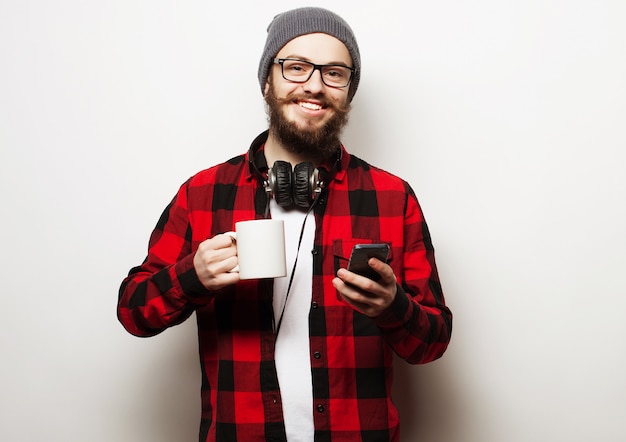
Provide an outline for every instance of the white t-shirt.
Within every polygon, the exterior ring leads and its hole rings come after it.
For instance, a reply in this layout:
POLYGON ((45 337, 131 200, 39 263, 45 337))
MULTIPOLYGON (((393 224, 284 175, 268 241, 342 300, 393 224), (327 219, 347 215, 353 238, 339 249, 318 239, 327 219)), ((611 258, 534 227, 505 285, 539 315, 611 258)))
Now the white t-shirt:
MULTIPOLYGON (((312 381, 310 357, 309 332, 309 323, 308 319, 312 295, 312 251, 314 242, 315 224, 314 214, 308 213, 292 285, 290 289, 276 344, 275 359, 282 401, 287 438, 288 442, 305 441, 312 441, 314 436, 312 381)), ((272 219, 280 219, 284 220, 287 268, 287 277, 274 279, 274 295, 273 304, 276 326, 280 318, 287 293, 290 278, 298 249, 298 243, 302 226, 305 220, 305 212, 297 209, 285 210, 271 199, 270 205, 272 219)))

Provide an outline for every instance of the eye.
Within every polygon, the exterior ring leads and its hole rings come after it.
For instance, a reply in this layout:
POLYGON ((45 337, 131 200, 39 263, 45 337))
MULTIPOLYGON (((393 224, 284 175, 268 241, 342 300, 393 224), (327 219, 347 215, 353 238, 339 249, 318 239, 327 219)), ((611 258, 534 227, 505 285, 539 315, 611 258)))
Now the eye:
POLYGON ((283 68, 291 74, 300 75, 308 73, 311 69, 311 66, 304 62, 293 60, 288 60, 284 62, 283 68))
POLYGON ((328 70, 327 70, 325 74, 330 77, 337 78, 342 78, 346 75, 344 71, 337 69, 333 68, 328 70))
POLYGON ((342 66, 326 66, 324 70, 324 76, 329 79, 342 81, 343 80, 349 78, 350 74, 350 70, 342 66))

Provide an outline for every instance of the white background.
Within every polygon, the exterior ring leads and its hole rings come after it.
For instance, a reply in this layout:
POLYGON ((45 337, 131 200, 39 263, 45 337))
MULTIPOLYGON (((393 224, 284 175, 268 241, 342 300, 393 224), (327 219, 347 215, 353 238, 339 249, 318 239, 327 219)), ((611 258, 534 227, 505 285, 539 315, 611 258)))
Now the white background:
MULTIPOLYGON (((626 233, 626 3, 621 0, 360 1, 356 2, 317 1, 312 4, 329 7, 350 21, 362 50, 362 79, 344 141, 350 151, 407 179, 418 194, 431 229, 447 300, 455 315, 453 340, 444 358, 430 365, 414 367, 398 362, 396 397, 403 419, 403 441, 450 442, 622 441, 626 439, 626 233)), ((129 269, 143 260, 150 231, 180 184, 193 173, 245 151, 253 138, 267 126, 256 70, 268 23, 274 14, 305 3, 275 0, 230 2, 147 0, 78 1, 1 0, 0 5, 0 268, 2 304, 0 311, 0 441, 180 442, 197 440, 200 378, 193 320, 149 340, 131 337, 116 320, 117 287, 129 269)))

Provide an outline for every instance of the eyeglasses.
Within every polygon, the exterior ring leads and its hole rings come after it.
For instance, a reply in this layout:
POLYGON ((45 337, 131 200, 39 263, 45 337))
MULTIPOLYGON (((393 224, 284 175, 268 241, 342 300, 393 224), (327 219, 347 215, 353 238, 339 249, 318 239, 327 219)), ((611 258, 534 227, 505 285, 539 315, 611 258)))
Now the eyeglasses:
POLYGON ((319 65, 302 60, 286 58, 276 58, 272 62, 281 66, 282 75, 285 80, 297 83, 304 83, 308 81, 316 70, 320 70, 322 82, 329 87, 340 88, 344 88, 348 86, 356 69, 341 65, 319 65))

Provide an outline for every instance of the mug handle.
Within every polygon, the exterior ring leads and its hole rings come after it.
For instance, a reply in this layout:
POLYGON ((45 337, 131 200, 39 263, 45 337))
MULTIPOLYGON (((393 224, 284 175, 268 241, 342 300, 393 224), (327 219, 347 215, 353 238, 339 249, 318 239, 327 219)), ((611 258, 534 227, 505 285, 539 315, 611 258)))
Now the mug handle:
MULTIPOLYGON (((236 232, 232 231, 227 231, 229 232, 224 232, 224 235, 226 235, 230 236, 234 244, 235 243, 236 245, 236 240, 237 240, 236 236, 237 236, 236 232)), ((239 272, 239 266, 237 265, 228 272, 239 272)))

